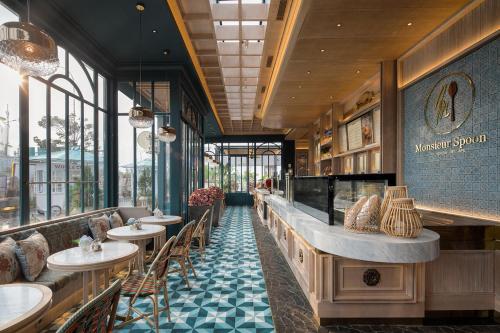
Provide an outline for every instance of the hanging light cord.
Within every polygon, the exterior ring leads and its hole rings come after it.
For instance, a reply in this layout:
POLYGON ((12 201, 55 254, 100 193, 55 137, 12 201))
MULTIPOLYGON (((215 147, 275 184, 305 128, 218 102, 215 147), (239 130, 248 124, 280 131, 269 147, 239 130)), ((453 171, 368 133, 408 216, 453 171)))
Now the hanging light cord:
POLYGON ((30 22, 30 0, 27 0, 27 20, 29 24, 30 22))
POLYGON ((140 11, 139 14, 139 23, 140 27, 139 44, 140 53, 139 62, 139 105, 142 106, 142 94, 141 90, 142 76, 142 17, 143 11, 140 11))

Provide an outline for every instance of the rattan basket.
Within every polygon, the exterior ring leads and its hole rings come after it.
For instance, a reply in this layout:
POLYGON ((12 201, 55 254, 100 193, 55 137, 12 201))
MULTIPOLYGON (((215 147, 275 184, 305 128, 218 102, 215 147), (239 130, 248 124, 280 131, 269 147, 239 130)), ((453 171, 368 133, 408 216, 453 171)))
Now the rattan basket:
POLYGON ((344 223, 344 228, 349 231, 359 233, 378 233, 380 230, 380 221, 379 217, 380 205, 380 197, 376 195, 372 195, 368 200, 364 199, 363 201, 360 201, 352 208, 357 207, 355 209, 351 209, 346 215, 346 219, 344 223), (350 216, 355 212, 356 216, 350 216))
POLYGON ((421 217, 414 206, 414 200, 411 198, 401 198, 399 199, 394 199, 391 201, 387 210, 381 221, 381 230, 391 236, 407 238, 415 238, 422 232, 423 228, 421 217))
POLYGON ((407 186, 386 186, 385 189, 384 197, 381 205, 380 212, 380 217, 382 218, 385 214, 390 203, 393 199, 403 198, 407 198, 408 196, 407 186))

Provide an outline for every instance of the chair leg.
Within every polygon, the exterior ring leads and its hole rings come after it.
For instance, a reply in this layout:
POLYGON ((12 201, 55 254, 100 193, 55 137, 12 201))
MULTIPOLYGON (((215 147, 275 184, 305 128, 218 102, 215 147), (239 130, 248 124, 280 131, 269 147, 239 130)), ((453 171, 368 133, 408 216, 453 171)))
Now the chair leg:
POLYGON ((189 255, 188 254, 187 259, 188 263, 192 271, 194 276, 195 276, 196 279, 197 277, 197 276, 193 265, 189 255))
POLYGON ((185 265, 185 261, 183 257, 182 259, 178 261, 181 267, 182 272, 186 283, 187 287, 190 288, 188 277, 187 271, 185 265))
POLYGON ((158 302, 158 296, 156 292, 154 295, 153 305, 154 307, 153 312, 154 310, 154 316, 155 332, 158 333, 159 331, 159 323, 158 302))
POLYGON ((168 291, 167 287, 167 283, 165 281, 165 284, 163 288, 164 296, 165 305, 167 313, 169 323, 170 322, 171 322, 170 308, 169 303, 168 291))

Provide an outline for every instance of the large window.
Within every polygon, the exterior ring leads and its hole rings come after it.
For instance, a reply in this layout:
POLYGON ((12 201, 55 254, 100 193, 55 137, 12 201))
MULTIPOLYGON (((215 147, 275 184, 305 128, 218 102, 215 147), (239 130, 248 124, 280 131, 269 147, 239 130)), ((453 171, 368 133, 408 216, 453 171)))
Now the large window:
POLYGON ((56 74, 47 78, 29 77, 28 89, 29 99, 29 178, 30 218, 32 222, 95 210, 104 206, 104 130, 106 115, 106 93, 107 83, 105 78, 91 67, 78 59, 64 49, 58 47, 60 66, 56 74))
POLYGON ((118 194, 119 206, 141 206, 153 209, 159 204, 160 186, 167 205, 164 210, 169 211, 168 201, 168 177, 160 176, 168 174, 170 145, 162 143, 155 136, 158 131, 158 127, 162 126, 168 122, 167 118, 170 104, 170 88, 168 82, 120 82, 118 96, 118 153, 119 183, 118 194), (128 111, 133 105, 138 103, 140 98, 142 105, 151 108, 155 114, 155 121, 152 128, 136 129, 131 126, 128 121, 128 111))
MULTIPOLYGON (((56 73, 50 77, 30 77, 23 80, 19 74, 6 66, 0 64, 1 87, 0 92, 0 229, 7 229, 25 223, 31 223, 96 209, 104 206, 104 128, 107 108, 106 97, 107 79, 90 66, 62 48, 58 47, 60 65, 56 73), (19 177, 23 165, 28 165, 29 175, 26 183, 21 183, 19 177), (28 147, 21 151, 20 145, 21 132, 27 139, 28 147), (29 201, 26 211, 21 211, 21 197, 27 197, 29 201)), ((17 16, 0 4, 0 24, 17 20, 17 16)))
MULTIPOLYGON (((20 77, 17 72, 0 63, 0 78, 1 82, 0 97, 0 230, 19 225, 19 159, 20 155, 19 146, 19 89, 20 77)), ((0 24, 10 21, 17 21, 18 19, 16 15, 0 4, 0 24)))
POLYGON ((205 186, 221 186, 226 193, 235 192, 251 192, 255 188, 256 184, 268 178, 276 177, 281 174, 281 142, 273 142, 269 143, 215 143, 205 144, 204 149, 204 180, 205 186))

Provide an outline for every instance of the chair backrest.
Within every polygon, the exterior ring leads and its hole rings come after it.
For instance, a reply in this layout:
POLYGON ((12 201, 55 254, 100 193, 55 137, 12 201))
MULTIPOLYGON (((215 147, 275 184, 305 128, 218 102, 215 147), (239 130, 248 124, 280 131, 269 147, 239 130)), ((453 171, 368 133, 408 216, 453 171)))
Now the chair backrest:
POLYGON ((176 241, 174 246, 176 247, 180 246, 186 248, 190 246, 195 227, 196 225, 194 220, 184 226, 181 230, 177 236, 176 241))
POLYGON ((149 276, 153 270, 156 271, 156 279, 160 279, 164 277, 168 267, 168 262, 170 258, 171 252, 177 236, 172 236, 165 244, 160 251, 153 262, 148 273, 149 276))
POLYGON ((210 213, 210 209, 207 209, 200 219, 196 226, 194 233, 195 236, 199 236, 203 234, 205 229, 206 222, 208 221, 208 214, 210 213))
POLYGON ((57 331, 57 333, 67 333, 78 332, 93 333, 112 332, 114 324, 116 312, 118 306, 118 302, 120 297, 121 281, 117 279, 110 287, 86 304, 71 316, 57 331))

